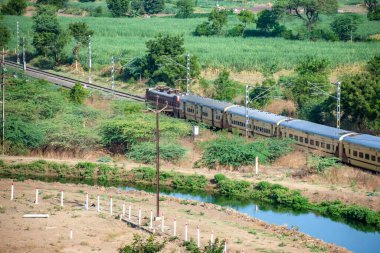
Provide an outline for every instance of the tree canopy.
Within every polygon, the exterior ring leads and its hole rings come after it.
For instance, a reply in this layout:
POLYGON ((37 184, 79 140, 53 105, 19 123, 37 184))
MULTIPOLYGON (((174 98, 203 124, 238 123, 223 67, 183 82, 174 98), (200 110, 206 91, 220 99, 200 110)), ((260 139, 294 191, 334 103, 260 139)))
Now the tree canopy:
POLYGON ((76 44, 73 50, 73 51, 75 55, 76 64, 76 68, 77 70, 78 60, 78 55, 80 47, 85 46, 89 43, 89 36, 92 36, 94 32, 93 30, 90 30, 87 24, 83 22, 77 22, 73 23, 69 23, 69 30, 71 35, 72 35, 76 42, 76 44))
POLYGON ((193 0, 178 0, 176 4, 176 5, 178 9, 177 14, 176 12, 176 17, 179 18, 189 18, 192 14, 194 10, 194 4, 193 0))
POLYGON ((279 25, 278 20, 278 16, 277 12, 270 10, 264 10, 259 13, 258 18, 256 24, 257 28, 262 31, 267 32, 268 32, 273 29, 277 26, 279 25))
POLYGON ((144 0, 144 8, 146 12, 146 13, 151 14, 155 14, 161 12, 164 8, 165 5, 164 0, 144 0))
POLYGON ((349 40, 353 41, 353 37, 358 27, 361 22, 361 20, 359 16, 354 14, 350 14, 350 15, 337 16, 331 24, 330 26, 334 33, 338 36, 340 40, 344 40, 345 41, 349 40))
POLYGON ((237 87, 237 84, 229 79, 229 72, 226 70, 222 70, 219 74, 217 79, 214 81, 215 93, 216 93, 214 97, 215 99, 227 101, 232 101, 234 97, 235 98, 239 91, 237 87))
POLYGON ((216 8, 214 8, 211 12, 208 17, 208 22, 204 22, 197 26, 194 35, 201 36, 205 36, 216 35, 220 34, 224 25, 227 24, 228 20, 228 16, 226 11, 224 10, 220 10, 216 8))
POLYGON ((1 7, 1 13, 5 15, 19 15, 19 16, 25 13, 27 5, 27 1, 25 0, 9 0, 6 4, 1 7))
POLYGON ((129 0, 106 0, 107 6, 111 13, 113 17, 118 17, 125 16, 127 13, 129 9, 129 0))
POLYGON ((61 8, 65 7, 68 1, 69 0, 37 0, 36 4, 52 5, 57 6, 55 7, 61 8))

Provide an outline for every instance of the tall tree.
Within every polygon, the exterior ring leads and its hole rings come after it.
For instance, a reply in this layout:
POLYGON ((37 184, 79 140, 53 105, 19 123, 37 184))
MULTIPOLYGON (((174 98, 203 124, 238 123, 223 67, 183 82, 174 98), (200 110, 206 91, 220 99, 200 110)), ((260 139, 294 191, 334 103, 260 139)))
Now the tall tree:
POLYGON ((36 14, 33 18, 34 22, 34 30, 33 41, 32 43, 35 48, 38 55, 42 55, 47 58, 52 57, 57 64, 62 58, 63 54, 63 50, 68 41, 68 36, 61 28, 56 15, 56 9, 51 6, 40 5, 37 10, 36 14))
POLYGON ((330 26, 333 31, 339 38, 341 40, 347 41, 348 40, 353 41, 353 36, 358 28, 358 27, 361 22, 361 18, 357 15, 351 14, 349 15, 337 16, 334 20, 330 25, 330 26))
POLYGON ((367 16, 369 20, 380 20, 380 5, 378 0, 364 0, 364 4, 366 5, 368 11, 367 16))
POLYGON ((76 44, 73 50, 73 51, 75 55, 75 63, 76 71, 78 68, 78 55, 80 47, 87 46, 89 42, 89 38, 90 34, 92 36, 94 32, 93 30, 90 30, 87 24, 83 22, 76 22, 74 23, 69 24, 69 30, 76 42, 76 44))
POLYGON ((219 73, 218 77, 214 82, 215 91, 216 93, 214 97, 215 99, 227 101, 232 101, 233 98, 237 96, 238 90, 235 83, 229 79, 229 73, 227 70, 223 70, 223 71, 219 73))
POLYGON ((61 8, 65 7, 68 1, 69 0, 37 0, 36 4, 37 3, 38 4, 51 5, 55 6, 59 8, 61 8))
POLYGON ((21 15, 25 13, 27 5, 27 1, 25 0, 9 0, 6 4, 1 7, 1 13, 5 15, 21 15))
POLYGON ((337 0, 278 0, 275 4, 274 9, 278 11, 286 12, 299 18, 305 22, 308 31, 311 32, 315 24, 318 20, 320 14, 327 14, 336 13, 337 11, 338 4, 337 0))
MULTIPOLYGON (((6 47, 11 37, 10 31, 5 27, 1 25, 0 26, 0 50, 1 50, 6 47)), ((3 17, 0 13, 0 20, 4 19, 3 18, 3 17)))
POLYGON ((272 10, 263 10, 258 14, 258 18, 256 24, 257 28, 262 31, 267 32, 271 31, 273 29, 277 26, 279 26, 278 19, 279 18, 278 13, 272 10))
POLYGON ((176 4, 176 5, 178 9, 177 14, 176 12, 176 17, 179 18, 189 18, 192 14, 194 10, 194 4, 193 0, 178 0, 176 4))
POLYGON ((156 14, 160 12, 164 9, 164 4, 165 6, 164 0, 144 0, 144 8, 146 12, 146 13, 151 14, 156 14))
POLYGON ((106 0, 107 6, 113 16, 114 17, 118 17, 125 16, 127 13, 129 9, 129 0, 106 0))

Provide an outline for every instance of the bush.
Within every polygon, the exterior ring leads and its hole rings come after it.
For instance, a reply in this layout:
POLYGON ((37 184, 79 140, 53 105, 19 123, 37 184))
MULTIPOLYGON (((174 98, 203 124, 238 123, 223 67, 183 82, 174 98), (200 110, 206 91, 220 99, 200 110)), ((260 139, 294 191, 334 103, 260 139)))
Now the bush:
POLYGON ((204 190, 208 183, 208 180, 202 175, 176 175, 171 185, 175 188, 181 189, 198 190, 204 190))
POLYGON ((74 86, 70 91, 70 100, 76 104, 83 104, 84 101, 88 95, 88 92, 83 86, 80 82, 76 82, 74 86))
POLYGON ((219 182, 218 183, 218 193, 224 195, 222 196, 232 197, 249 198, 249 189, 251 185, 248 181, 243 181, 226 179, 219 182))
POLYGON ((127 245, 122 247, 118 249, 118 253, 152 253, 161 252, 165 247, 166 241, 160 242, 156 241, 156 236, 151 234, 148 238, 144 239, 139 235, 134 233, 133 237, 133 241, 131 245, 127 245))
MULTIPOLYGON (((136 144, 132 146, 131 151, 127 154, 128 158, 132 159, 138 162, 149 163, 154 163, 156 160, 156 144, 151 142, 141 142, 143 143, 136 144)), ((160 144, 160 159, 167 161, 176 162, 179 160, 184 158, 186 151, 186 149, 182 147, 177 144, 160 144)))
POLYGON ((219 183, 227 178, 226 177, 224 174, 219 173, 214 175, 214 179, 216 183, 219 183))
POLYGON ((9 0, 5 5, 1 6, 1 14, 6 15, 17 15, 19 16, 24 14, 26 10, 27 5, 27 1, 25 0, 9 0))
POLYGON ((313 172, 322 173, 324 172, 331 167, 334 167, 339 165, 340 159, 336 157, 322 157, 315 155, 310 155, 309 157, 308 155, 307 165, 308 169, 313 172))

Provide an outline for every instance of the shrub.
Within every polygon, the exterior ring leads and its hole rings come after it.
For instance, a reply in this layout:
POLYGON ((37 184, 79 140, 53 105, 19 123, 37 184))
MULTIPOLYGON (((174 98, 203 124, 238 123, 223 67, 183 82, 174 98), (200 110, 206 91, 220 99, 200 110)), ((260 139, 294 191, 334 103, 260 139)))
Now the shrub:
POLYGON ((175 188, 181 189, 200 190, 204 190, 208 183, 208 180, 202 175, 176 175, 171 185, 175 188))
MULTIPOLYGON (((154 163, 156 159, 156 144, 151 142, 141 142, 143 143, 136 144, 132 146, 131 151, 127 154, 128 158, 132 159, 139 162, 148 163, 154 163)), ((186 149, 182 147, 177 144, 160 144, 160 159, 167 161, 175 162, 179 160, 184 158, 186 151, 186 149)))
POLYGON ((312 171, 313 172, 322 173, 324 172, 331 167, 333 167, 339 165, 339 163, 340 159, 335 157, 322 157, 315 155, 310 155, 308 156, 307 165, 308 169, 312 171))
POLYGON ((139 167, 131 170, 128 174, 132 176, 133 181, 141 181, 154 182, 156 178, 156 170, 150 167, 139 167))
POLYGON ((166 241, 160 242, 156 241, 156 236, 154 235, 149 236, 148 238, 144 239, 139 235, 134 233, 133 237, 133 241, 131 245, 127 245, 122 247, 118 249, 118 253, 143 253, 141 252, 152 253, 161 252, 165 247, 166 241))
POLYGON ((88 95, 88 92, 83 86, 80 82, 76 82, 74 86, 70 91, 70 100, 76 104, 83 104, 84 101, 88 95))
POLYGON ((214 175, 214 179, 216 183, 219 183, 227 178, 226 177, 224 174, 219 173, 214 175))
POLYGON ((24 14, 26 10, 27 5, 27 1, 25 0, 9 0, 6 4, 1 7, 1 13, 5 15, 17 15, 19 16, 24 14))
POLYGON ((236 180, 225 179, 218 183, 218 193, 229 197, 238 196, 242 198, 249 198, 249 194, 247 194, 251 185, 248 181, 240 180, 242 181, 236 180))

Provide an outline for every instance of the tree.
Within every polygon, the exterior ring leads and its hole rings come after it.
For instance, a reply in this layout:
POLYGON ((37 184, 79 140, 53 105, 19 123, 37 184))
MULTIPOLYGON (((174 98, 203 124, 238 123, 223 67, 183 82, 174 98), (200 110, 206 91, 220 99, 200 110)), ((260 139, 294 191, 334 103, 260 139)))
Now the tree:
POLYGON ((380 55, 377 55, 369 61, 367 65, 367 71, 373 75, 374 76, 379 76, 380 74, 380 55))
POLYGON ((361 22, 360 16, 352 14, 350 15, 337 16, 334 20, 330 25, 330 26, 333 31, 339 38, 341 40, 347 41, 348 40, 353 41, 353 36, 361 22))
POLYGON ((190 253, 223 253, 224 251, 224 249, 225 241, 218 238, 216 238, 212 245, 207 245, 202 248, 199 248, 196 243, 192 240, 183 242, 183 246, 185 246, 187 251, 190 253))
POLYGON ((151 14, 155 14, 161 12, 164 8, 164 4, 165 6, 164 0, 144 0, 144 8, 146 12, 146 13, 151 14))
POLYGON ((214 85, 216 93, 215 97, 214 98, 219 100, 232 101, 234 97, 236 97, 238 91, 236 83, 235 83, 229 79, 229 73, 227 70, 223 70, 223 71, 219 73, 218 78, 214 81, 214 85))
POLYGON ((0 26, 0 48, 1 50, 6 47, 11 37, 11 35, 9 31, 6 27, 0 26))
POLYGON ((244 27, 244 28, 249 24, 255 22, 255 20, 256 18, 254 13, 248 10, 242 10, 238 15, 238 19, 243 23, 244 27))
POLYGON ((34 23, 34 30, 33 41, 32 43, 36 50, 37 55, 42 55, 46 58, 52 57, 56 64, 62 59, 63 55, 63 50, 68 41, 68 37, 66 33, 62 30, 59 23, 55 12, 55 8, 48 6, 40 5, 37 9, 37 14, 33 17, 34 23))
POLYGON ((5 15, 17 15, 19 16, 25 13, 27 5, 27 4, 26 0, 9 0, 6 4, 1 7, 1 13, 5 15))
POLYGON ((68 1, 69 0, 37 0, 37 4, 50 5, 57 6, 55 7, 61 8, 65 7, 68 1))
POLYGON ((209 22, 204 22, 197 26, 194 35, 199 36, 204 36, 217 35, 221 33, 222 27, 226 24, 227 24, 228 19, 227 12, 224 10, 219 10, 216 8, 211 11, 208 17, 209 22))
POLYGON ((74 86, 70 91, 70 100, 76 104, 83 104, 83 103, 85 99, 88 95, 88 93, 87 91, 80 82, 76 82, 74 86))
POLYGON ((165 248, 166 241, 160 242, 156 241, 156 238, 154 234, 150 236, 144 240, 140 235, 134 233, 133 237, 133 241, 131 245, 127 245, 122 247, 118 249, 118 253, 155 253, 159 252, 165 248))
POLYGON ((273 29, 274 29, 278 26, 279 26, 278 20, 279 16, 278 15, 275 11, 268 10, 264 10, 259 13, 258 18, 256 23, 256 27, 260 30, 264 32, 269 32, 273 29))
POLYGON ((78 68, 78 55, 80 47, 88 45, 89 41, 89 36, 91 35, 92 36, 94 32, 95 31, 90 30, 87 24, 83 22, 75 22, 77 23, 73 23, 69 24, 69 31, 76 41, 76 44, 73 50, 73 51, 75 55, 75 63, 76 71, 78 68))
POLYGON ((129 9, 129 0, 106 0, 107 6, 111 13, 112 13, 113 17, 118 17, 125 16, 129 9))
POLYGON ((336 13, 337 11, 338 4, 337 0, 278 0, 275 4, 274 8, 278 11, 287 12, 299 18, 305 22, 308 32, 312 31, 315 24, 319 18, 319 14, 327 14, 336 13))
POLYGON ((130 13, 129 15, 133 17, 145 14, 144 4, 143 0, 132 0, 131 3, 131 8, 130 13))
POLYGON ((192 14, 194 10, 194 4, 193 0, 178 0, 176 5, 177 5, 178 10, 176 14, 176 17, 179 18, 189 18, 192 14))
POLYGON ((364 0, 364 4, 366 5, 368 11, 367 16, 369 20, 380 20, 380 5, 378 1, 379 0, 364 0))

